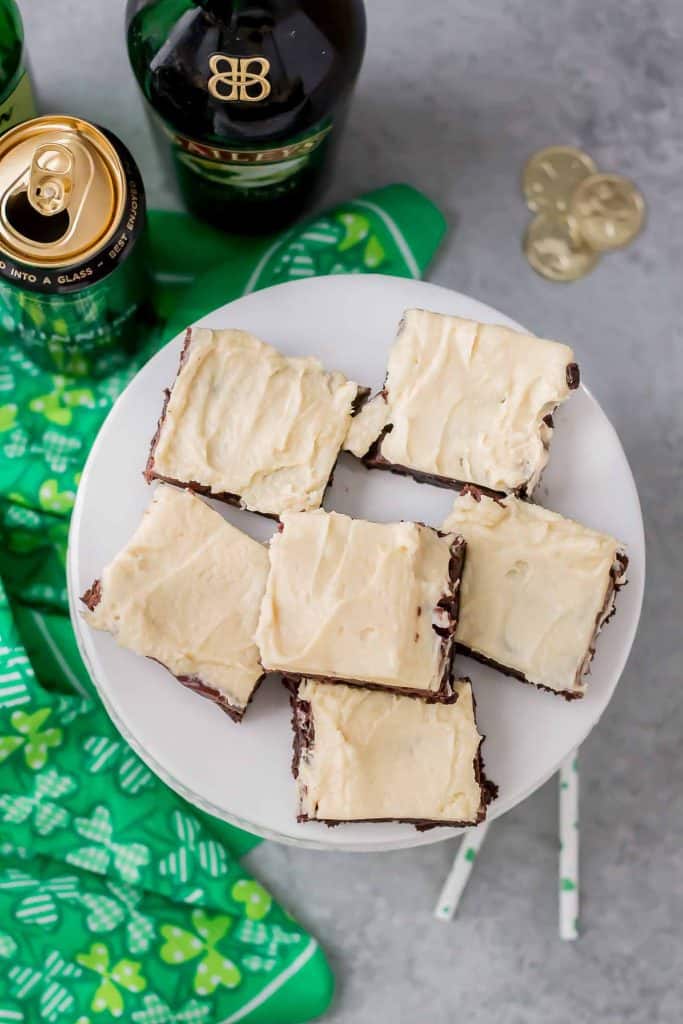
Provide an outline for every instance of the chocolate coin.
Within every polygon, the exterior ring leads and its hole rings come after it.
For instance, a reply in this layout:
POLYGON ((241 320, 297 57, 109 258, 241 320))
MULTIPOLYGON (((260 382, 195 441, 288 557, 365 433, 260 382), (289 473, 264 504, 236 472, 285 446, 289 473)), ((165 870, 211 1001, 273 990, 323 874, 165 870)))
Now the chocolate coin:
POLYGON ((571 197, 578 185, 586 178, 597 173, 597 167, 589 155, 574 147, 566 146, 551 146, 534 153, 526 163, 522 177, 522 189, 529 208, 535 212, 549 212, 564 213, 568 211, 571 197))
POLYGON ((615 174, 595 174, 586 178, 577 185, 571 200, 570 208, 582 237, 591 248, 601 252, 626 246, 635 238, 642 228, 645 217, 645 205, 643 196, 630 180, 615 174))
POLYGON ((561 282, 573 281, 586 275, 599 263, 600 255, 589 247, 582 239, 574 218, 551 213, 541 212, 533 219, 528 228, 524 240, 524 251, 527 259, 533 269, 542 276, 550 280, 561 282))

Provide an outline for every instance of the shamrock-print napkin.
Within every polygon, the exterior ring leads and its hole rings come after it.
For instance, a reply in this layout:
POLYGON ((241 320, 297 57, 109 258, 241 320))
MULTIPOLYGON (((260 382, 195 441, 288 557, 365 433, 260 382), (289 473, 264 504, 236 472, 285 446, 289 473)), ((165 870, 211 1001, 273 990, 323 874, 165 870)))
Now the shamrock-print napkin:
POLYGON ((0 1023, 101 1024, 116 1018, 135 1024, 208 1024, 238 1021, 293 1023, 322 1014, 331 999, 332 979, 325 957, 316 943, 241 865, 239 857, 258 840, 198 811, 166 787, 125 744, 104 712, 81 661, 68 616, 65 569, 68 522, 85 456, 114 400, 142 364, 169 337, 207 311, 246 292, 290 279, 339 272, 378 272, 419 277, 443 236, 443 217, 423 196, 406 186, 392 186, 333 209, 275 239, 249 240, 226 237, 177 213, 150 213, 150 245, 159 322, 127 369, 96 380, 47 373, 32 364, 14 338, 0 335, 0 1023))

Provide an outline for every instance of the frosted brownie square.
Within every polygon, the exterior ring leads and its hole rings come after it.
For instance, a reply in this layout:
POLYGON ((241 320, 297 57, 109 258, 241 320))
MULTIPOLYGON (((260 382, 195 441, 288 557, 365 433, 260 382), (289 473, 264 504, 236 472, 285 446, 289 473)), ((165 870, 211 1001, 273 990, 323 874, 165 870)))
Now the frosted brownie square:
POLYGON ((166 398, 145 471, 146 480, 161 479, 276 518, 282 512, 319 508, 350 423, 359 387, 339 372, 327 372, 315 358, 289 358, 245 331, 190 328, 187 335, 176 380, 166 398))
POLYGON ((460 614, 456 635, 458 648, 520 679, 572 699, 582 697, 586 689, 585 676, 594 653, 598 633, 613 611, 616 593, 624 583, 628 559, 616 540, 539 506, 510 497, 497 501, 474 490, 459 495, 443 528, 460 531, 467 541, 467 558, 462 581, 460 614))
POLYGON ((547 462, 553 428, 552 413, 579 384, 579 370, 570 347, 513 330, 414 308, 406 312, 390 354, 384 389, 367 404, 351 423, 344 447, 371 466, 411 475, 418 480, 453 488, 459 483, 473 483, 494 492, 531 495, 547 462))
POLYGON ((282 516, 281 529, 270 543, 270 570, 256 634, 262 662, 267 668, 302 676, 391 689, 437 700, 449 694, 460 576, 464 550, 462 538, 415 523, 378 524, 320 510, 307 513, 288 513, 282 516))
POLYGON ((225 521, 217 512, 191 493, 160 484, 133 537, 81 598, 89 610, 83 615, 92 627, 112 633, 121 646, 158 661, 185 685, 214 701, 236 721, 240 720, 263 674, 254 635, 268 571, 267 549, 225 521))
POLYGON ((331 824, 354 821, 405 821, 423 828, 438 825, 464 826, 477 824, 485 819, 487 807, 497 788, 485 778, 480 751, 482 739, 477 729, 471 684, 467 679, 455 682, 453 699, 444 703, 431 703, 395 694, 305 679, 292 691, 294 742, 293 770, 298 788, 298 820, 305 821, 319 820, 331 824))

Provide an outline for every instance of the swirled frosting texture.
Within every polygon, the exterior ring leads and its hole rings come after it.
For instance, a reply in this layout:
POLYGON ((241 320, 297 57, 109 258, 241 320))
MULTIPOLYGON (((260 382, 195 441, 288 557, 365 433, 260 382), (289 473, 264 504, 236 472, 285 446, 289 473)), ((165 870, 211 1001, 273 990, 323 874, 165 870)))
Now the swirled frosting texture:
POLYGON ((467 541, 467 556, 462 579, 460 615, 456 635, 457 642, 505 667, 521 672, 528 681, 559 691, 581 695, 585 689, 583 673, 596 631, 612 607, 612 571, 620 583, 623 571, 616 557, 622 546, 611 537, 592 530, 537 505, 509 497, 500 502, 466 493, 457 498, 443 528, 460 531, 467 541))
POLYGON ((162 484, 157 487, 152 501, 131 540, 103 571, 101 582, 101 599, 92 612, 83 613, 92 627, 113 633, 121 646, 159 661, 175 675, 193 677, 227 697, 232 706, 243 709, 263 671, 253 638, 268 571, 268 557, 266 548, 230 525, 204 502, 190 493, 162 484))
POLYGON ((379 444, 379 455, 387 462, 448 480, 469 482, 501 492, 533 491, 547 460, 552 429, 544 420, 570 393, 567 368, 574 360, 570 347, 504 328, 417 309, 407 310, 390 356, 384 391, 367 404, 352 424, 344 447, 362 458, 386 425, 391 427, 379 444))
POLYGON ((449 535, 441 537, 432 529, 412 523, 377 524, 319 510, 311 513, 286 513, 282 518, 283 530, 272 538, 270 549, 270 571, 256 636, 264 666, 296 674, 331 677, 427 692, 440 690, 451 644, 434 630, 434 625, 452 633, 454 625, 437 603, 454 589, 450 576, 451 544, 457 539, 449 535))
POLYGON ((395 694, 304 680, 298 690, 298 699, 309 704, 313 738, 311 746, 304 750, 299 763, 298 786, 301 813, 308 817, 339 821, 392 818, 477 823, 483 803, 481 786, 476 777, 475 768, 481 738, 477 730, 470 682, 461 680, 454 685, 458 695, 456 703, 433 703, 395 694))
POLYGON ((216 494, 236 494, 247 509, 274 515, 287 511, 318 508, 350 423, 358 386, 338 372, 326 372, 315 358, 288 358, 246 331, 193 329, 188 350, 170 396, 153 456, 153 474, 183 484, 196 483, 216 494))

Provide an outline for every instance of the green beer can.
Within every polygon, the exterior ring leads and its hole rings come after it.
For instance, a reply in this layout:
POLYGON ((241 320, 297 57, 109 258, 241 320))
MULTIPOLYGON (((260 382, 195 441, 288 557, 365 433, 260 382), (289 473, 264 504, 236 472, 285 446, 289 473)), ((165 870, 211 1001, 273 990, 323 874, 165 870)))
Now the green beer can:
POLYGON ((81 119, 68 116, 46 116, 20 124, 0 137, 0 329, 14 334, 34 363, 60 374, 102 376, 124 365, 143 337, 149 293, 145 239, 145 199, 141 177, 134 160, 117 137, 81 119))

